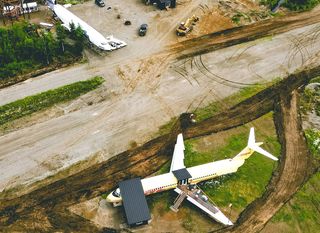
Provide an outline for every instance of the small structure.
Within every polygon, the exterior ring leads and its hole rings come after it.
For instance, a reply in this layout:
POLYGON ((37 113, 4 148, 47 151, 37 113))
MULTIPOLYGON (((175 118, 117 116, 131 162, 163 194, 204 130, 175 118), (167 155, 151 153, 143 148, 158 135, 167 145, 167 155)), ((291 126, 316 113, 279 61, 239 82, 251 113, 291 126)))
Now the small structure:
POLYGON ((150 212, 145 198, 144 192, 140 178, 134 178, 136 179, 127 180, 120 182, 119 185, 121 195, 127 221, 128 225, 131 227, 143 225, 148 224, 151 218, 150 212))
POLYGON ((163 10, 169 8, 175 8, 176 6, 176 0, 145 0, 146 5, 154 4, 158 6, 157 7, 161 10, 163 10))
POLYGON ((29 14, 33 12, 39 11, 38 7, 37 2, 28 2, 28 0, 0 0, 0 14, 3 18, 3 22, 5 23, 5 18, 13 19, 17 19, 20 15, 24 16, 25 19, 25 14, 28 14, 28 17, 30 17, 29 14))
POLYGON ((177 178, 179 186, 180 185, 185 185, 189 183, 189 179, 192 178, 192 177, 186 168, 183 168, 178 170, 172 171, 175 177, 177 178))

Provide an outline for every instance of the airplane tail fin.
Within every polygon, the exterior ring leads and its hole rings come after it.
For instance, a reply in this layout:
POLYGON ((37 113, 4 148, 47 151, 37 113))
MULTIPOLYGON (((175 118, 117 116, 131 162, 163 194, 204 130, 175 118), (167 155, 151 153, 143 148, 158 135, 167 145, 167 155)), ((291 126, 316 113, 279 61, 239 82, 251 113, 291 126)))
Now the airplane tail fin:
POLYGON ((257 152, 273 160, 277 161, 278 159, 270 153, 260 147, 263 143, 261 142, 256 142, 255 140, 255 136, 254 129, 253 126, 250 130, 247 147, 238 154, 235 158, 247 159, 249 157, 254 153, 252 152, 257 152))

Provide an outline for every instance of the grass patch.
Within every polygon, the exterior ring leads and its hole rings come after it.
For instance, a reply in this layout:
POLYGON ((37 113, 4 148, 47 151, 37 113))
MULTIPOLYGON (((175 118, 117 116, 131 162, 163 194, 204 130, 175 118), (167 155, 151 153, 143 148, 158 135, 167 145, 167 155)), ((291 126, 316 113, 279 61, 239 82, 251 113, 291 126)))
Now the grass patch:
POLYGON ((311 233, 316 232, 320 232, 320 221, 319 217, 320 193, 319 187, 320 181, 320 172, 318 172, 298 191, 290 201, 281 208, 276 215, 274 215, 271 222, 276 223, 280 222, 285 223, 292 229, 292 232, 296 232, 297 223, 300 229, 303 225, 303 232, 309 232, 311 233))
MULTIPOLYGON (((240 211, 255 199, 263 194, 271 176, 276 162, 273 161, 255 152, 236 173, 231 174, 217 178, 213 180, 202 183, 198 185, 205 191, 209 198, 215 202, 220 208, 227 208, 231 202, 235 210, 240 211)), ((185 141, 185 163, 186 167, 190 167, 223 159, 231 158, 240 152, 247 145, 249 126, 243 126, 236 129, 232 135, 227 137, 220 145, 213 149, 207 149, 203 152, 196 151, 196 145, 203 139, 192 139, 185 141)), ((275 134, 270 132, 263 134, 257 129, 257 139, 265 143, 264 148, 276 155, 280 155, 280 145, 275 134)), ((171 196, 173 192, 164 192, 155 195, 149 196, 147 201, 154 205, 160 202, 165 204, 164 210, 169 211, 169 207, 173 202, 176 195, 171 196)), ((265 126, 272 122, 272 114, 270 113, 257 120, 257 125, 265 126)), ((170 161, 156 174, 162 174, 169 171, 171 161, 170 161)))
MULTIPOLYGON (((201 121, 205 119, 209 118, 217 114, 223 110, 224 110, 226 106, 233 106, 250 97, 253 96, 259 92, 276 83, 280 81, 282 79, 278 78, 276 78, 272 81, 264 84, 257 84, 240 89, 240 91, 234 94, 227 97, 220 101, 215 101, 210 103, 206 106, 198 108, 195 112, 197 121, 201 121)), ((164 125, 160 126, 158 131, 155 136, 163 135, 168 133, 171 132, 173 126, 176 122, 177 121, 177 117, 173 117, 169 122, 164 125)))
POLYGON ((315 111, 315 112, 319 117, 320 115, 320 90, 314 90, 307 88, 306 88, 301 96, 300 101, 300 110, 301 110, 303 114, 307 114, 307 112, 315 111))
POLYGON ((272 85, 276 83, 281 79, 277 78, 271 82, 264 84, 258 84, 250 86, 240 89, 240 91, 223 99, 222 101, 217 102, 213 102, 206 106, 198 109, 195 112, 195 113, 197 117, 197 121, 201 121, 203 120, 211 117, 219 112, 227 106, 232 106, 239 103, 252 96, 272 85))
MULTIPOLYGON (((225 175, 211 181, 205 182, 199 185, 217 205, 221 207, 227 207, 231 202, 234 208, 239 209, 243 209, 256 198, 262 195, 271 176, 275 163, 269 159, 261 155, 254 153, 236 173, 225 175)), ((206 153, 201 153, 197 152, 192 149, 192 141, 186 143, 186 159, 185 161, 187 166, 192 166, 232 157, 241 151, 247 143, 248 132, 243 133, 239 133, 232 136, 227 140, 225 145, 216 150, 206 153)), ((266 136, 264 142, 269 145, 269 151, 276 155, 280 153, 280 145, 277 140, 276 135, 272 136, 266 136)))
POLYGON ((57 2, 60 4, 73 4, 71 5, 81 4, 88 1, 89 0, 58 0, 57 2))
POLYGON ((95 89, 103 83, 104 79, 101 77, 94 77, 94 78, 84 81, 74 83, 51 90, 27 97, 13 102, 2 106, 0 106, 0 125, 7 123, 14 120, 41 110, 45 109, 54 105, 55 104, 71 100, 76 98, 83 94, 95 89))
POLYGON ((320 76, 318 77, 317 77, 311 80, 310 83, 320 83, 320 76))
POLYGON ((318 157, 320 154, 320 131, 316 129, 307 129, 306 131, 305 129, 305 134, 307 141, 307 143, 311 153, 315 156, 317 155, 318 157))
MULTIPOLYGON (((227 207, 231 201, 236 208, 243 208, 253 200, 262 194, 269 179, 270 179, 274 164, 271 160, 259 155, 254 154, 237 173, 231 175, 218 178, 220 188, 213 186, 213 182, 208 182, 201 187, 208 193, 209 197, 222 207, 227 207), (251 192, 247 194, 246 192, 251 192)), ((245 131, 230 138, 226 143, 217 150, 204 152, 198 152, 193 149, 193 144, 199 139, 185 141, 185 164, 187 167, 194 166, 218 160, 227 158, 240 152, 247 143, 247 139, 249 130, 248 127, 245 131)), ((225 105, 232 106, 254 95, 268 87, 278 82, 280 78, 276 78, 272 82, 264 84, 259 84, 243 88, 238 92, 224 99, 223 102, 213 102, 206 106, 195 111, 198 121, 204 120, 213 116, 221 111, 225 105)), ((173 202, 176 195, 170 195, 171 192, 164 192, 148 196, 148 202, 152 209, 158 202, 167 203, 163 211, 169 211, 169 207, 173 202)), ((266 144, 270 144, 271 153, 276 154, 280 154, 280 145, 277 140, 276 135, 272 136, 268 136, 264 141, 266 144)), ((170 122, 159 128, 158 136, 169 133, 177 118, 172 118, 170 122)), ((163 174, 169 172, 171 161, 168 161, 155 175, 163 174)), ((265 117, 271 119, 272 115, 268 113, 265 117)))
MULTIPOLYGON (((298 11, 303 11, 310 10, 320 3, 320 0, 285 0, 283 4, 283 6, 291 10, 298 11)), ((271 9, 276 6, 279 0, 260 0, 260 3, 269 6, 271 9)))

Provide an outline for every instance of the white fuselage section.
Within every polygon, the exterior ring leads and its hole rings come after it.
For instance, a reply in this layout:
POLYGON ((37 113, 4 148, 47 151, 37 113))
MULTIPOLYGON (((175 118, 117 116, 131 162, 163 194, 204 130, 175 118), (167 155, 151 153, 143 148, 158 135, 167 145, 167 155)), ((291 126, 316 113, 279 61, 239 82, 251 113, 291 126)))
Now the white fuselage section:
MULTIPOLYGON (((188 168, 187 169, 191 176, 193 177, 189 179, 189 184, 194 184, 217 177, 223 175, 236 172, 240 166, 244 164, 245 159, 238 159, 232 158, 234 159, 227 159, 209 163, 188 168)), ((176 188, 178 184, 178 181, 172 172, 171 172, 160 175, 143 179, 141 181, 145 196, 148 195, 168 190, 176 188)), ((118 197, 114 196, 112 191, 107 198, 107 202, 113 202, 118 203, 122 201, 121 196, 118 197)))
POLYGON ((105 37, 96 30, 81 19, 68 10, 63 6, 58 4, 55 5, 51 4, 50 7, 61 21, 63 22, 62 26, 64 26, 67 30, 71 31, 71 24, 74 24, 75 27, 81 27, 87 37, 88 37, 89 41, 101 50, 110 51, 121 48, 127 45, 126 44, 126 43, 113 37, 114 36, 105 37))

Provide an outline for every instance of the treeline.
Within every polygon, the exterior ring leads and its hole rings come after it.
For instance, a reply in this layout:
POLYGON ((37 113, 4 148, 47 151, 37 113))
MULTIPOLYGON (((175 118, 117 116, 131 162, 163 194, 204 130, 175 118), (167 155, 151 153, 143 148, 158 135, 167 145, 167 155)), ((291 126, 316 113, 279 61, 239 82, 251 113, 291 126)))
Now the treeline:
POLYGON ((8 28, 0 28, 0 80, 2 80, 40 68, 47 66, 54 63, 60 63, 73 60, 81 55, 85 38, 81 28, 73 28, 72 33, 66 32, 62 26, 58 25, 55 33, 39 28, 39 26, 25 22, 19 22, 8 28))
MULTIPOLYGON (((316 6, 316 5, 320 3, 320 0, 285 0, 282 6, 286 7, 289 9, 297 11, 305 10, 309 10, 316 6)), ((261 3, 268 5, 272 8, 278 4, 279 0, 260 0, 261 3)))

